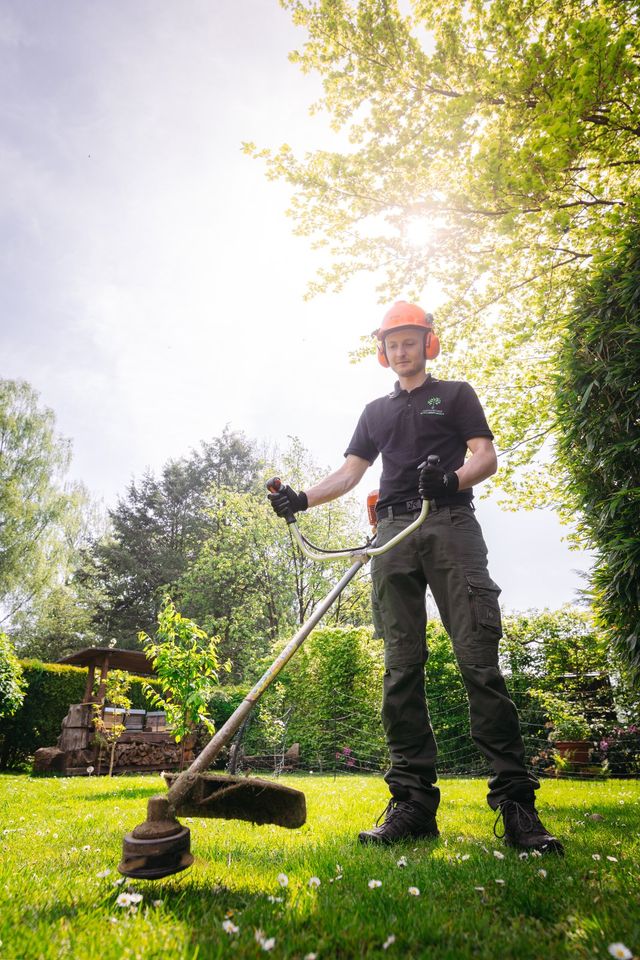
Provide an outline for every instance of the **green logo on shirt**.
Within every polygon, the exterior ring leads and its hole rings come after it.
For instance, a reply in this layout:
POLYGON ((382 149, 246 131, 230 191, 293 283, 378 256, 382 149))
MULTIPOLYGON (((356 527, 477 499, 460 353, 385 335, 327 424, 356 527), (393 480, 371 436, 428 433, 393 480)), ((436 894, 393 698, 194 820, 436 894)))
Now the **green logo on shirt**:
POLYGON ((441 403, 441 398, 437 397, 432 397, 427 401, 427 405, 424 410, 421 411, 421 415, 436 415, 443 416, 445 411, 437 409, 441 403))

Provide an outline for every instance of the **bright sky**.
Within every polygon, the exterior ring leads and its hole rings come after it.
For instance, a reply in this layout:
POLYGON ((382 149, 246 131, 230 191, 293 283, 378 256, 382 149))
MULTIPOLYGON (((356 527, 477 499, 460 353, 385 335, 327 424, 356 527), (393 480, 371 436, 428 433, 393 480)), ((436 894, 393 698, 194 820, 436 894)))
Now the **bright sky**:
MULTIPOLYGON (((2 292, 0 377, 27 379, 55 413, 60 432, 74 441, 73 476, 108 506, 132 479, 220 434, 226 424, 252 438, 285 446, 289 435, 298 436, 320 464, 337 468, 364 403, 392 389, 393 377, 373 360, 352 366, 347 355, 382 319, 372 276, 356 279, 344 294, 303 302, 304 287, 322 261, 305 240, 292 236, 292 221, 285 216, 288 189, 265 179, 263 166, 241 153, 242 140, 272 147, 287 142, 300 151, 331 143, 325 119, 308 117, 307 106, 319 95, 318 79, 303 76, 286 55, 304 40, 275 0, 118 0, 94 5, 82 0, 4 0, 0 8, 0 182, 0 288, 2 292)), ((566 549, 558 523, 551 514, 505 514, 490 500, 477 509, 490 551, 490 569, 508 610, 560 605, 574 600, 588 558, 566 549)), ((367 475, 358 493, 377 487, 377 464, 367 475)), ((446 379, 446 356, 438 370, 446 379)))

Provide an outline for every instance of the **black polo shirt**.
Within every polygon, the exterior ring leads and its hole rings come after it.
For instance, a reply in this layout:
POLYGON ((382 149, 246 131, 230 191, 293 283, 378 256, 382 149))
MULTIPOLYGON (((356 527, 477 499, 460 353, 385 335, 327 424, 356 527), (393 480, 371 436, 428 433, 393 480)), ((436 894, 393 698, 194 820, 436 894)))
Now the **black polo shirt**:
MULTIPOLYGON (((464 464, 468 440, 478 437, 494 438, 474 389, 467 382, 438 380, 429 374, 423 385, 409 392, 401 388, 397 381, 393 392, 370 403, 365 407, 345 454, 352 454, 367 460, 372 464, 380 453, 383 457, 378 509, 417 499, 418 467, 431 453, 439 456, 441 465, 446 472, 454 471, 464 464)), ((473 489, 468 489, 438 501, 439 505, 468 504, 473 498, 473 489)))

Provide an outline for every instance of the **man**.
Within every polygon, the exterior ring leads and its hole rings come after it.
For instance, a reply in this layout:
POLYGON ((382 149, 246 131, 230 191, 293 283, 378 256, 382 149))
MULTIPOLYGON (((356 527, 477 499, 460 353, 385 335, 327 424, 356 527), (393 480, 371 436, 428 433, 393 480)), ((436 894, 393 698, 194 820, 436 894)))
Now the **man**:
POLYGON ((382 459, 376 544, 383 545, 418 516, 422 497, 431 501, 427 520, 400 544, 372 561, 373 594, 386 645, 382 717, 392 764, 385 778, 392 794, 382 824, 359 834, 362 843, 387 844, 402 840, 438 836, 436 813, 440 799, 436 770, 437 747, 430 723, 424 685, 426 611, 425 594, 428 584, 451 640, 469 699, 471 731, 474 742, 492 766, 487 803, 502 817, 505 843, 522 849, 563 854, 562 844, 543 827, 533 801, 540 783, 526 769, 518 716, 498 664, 498 645, 502 632, 498 600, 500 589, 488 575, 486 546, 472 506, 473 486, 494 474, 498 466, 491 432, 476 394, 468 383, 438 380, 426 372, 426 360, 437 357, 439 346, 431 316, 416 305, 401 301, 390 308, 377 332, 379 362, 398 376, 393 392, 365 406, 340 468, 306 491, 296 493, 288 486, 269 498, 280 517, 330 501, 354 488, 380 453, 382 459))

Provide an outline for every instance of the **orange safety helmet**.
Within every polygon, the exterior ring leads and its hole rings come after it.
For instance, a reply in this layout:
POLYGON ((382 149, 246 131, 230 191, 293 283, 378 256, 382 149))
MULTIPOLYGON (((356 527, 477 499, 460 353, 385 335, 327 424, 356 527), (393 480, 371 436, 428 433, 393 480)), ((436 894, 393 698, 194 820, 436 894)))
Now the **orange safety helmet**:
POLYGON ((418 306, 404 301, 398 301, 386 312, 381 326, 373 332, 377 339, 377 354, 378 360, 383 367, 388 368, 389 364, 385 353, 384 338, 393 330, 408 327, 418 327, 425 331, 425 359, 432 360, 436 358, 440 351, 440 344, 439 339, 435 333, 433 316, 418 306))

